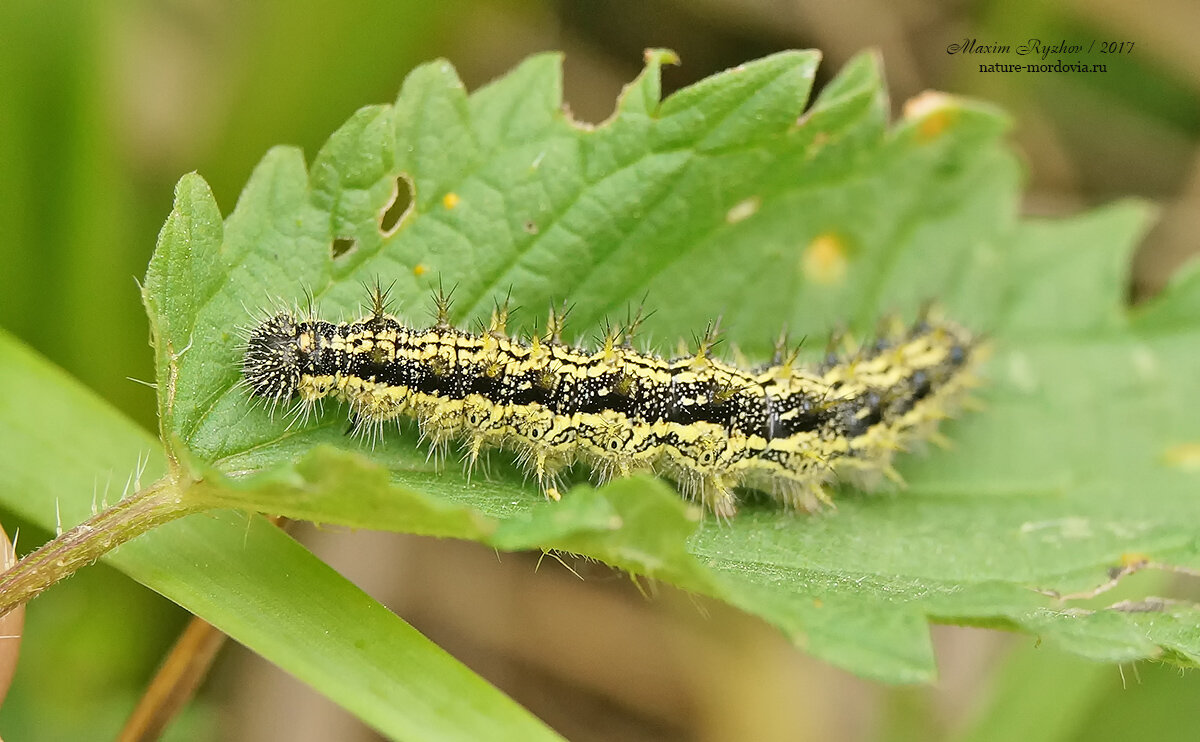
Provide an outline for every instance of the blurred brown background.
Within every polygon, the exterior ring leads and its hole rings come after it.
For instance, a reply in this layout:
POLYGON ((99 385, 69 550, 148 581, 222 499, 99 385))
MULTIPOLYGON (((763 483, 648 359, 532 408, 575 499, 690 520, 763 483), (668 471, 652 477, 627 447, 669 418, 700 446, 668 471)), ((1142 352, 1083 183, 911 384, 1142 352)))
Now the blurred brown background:
MULTIPOLYGON (((309 156, 359 105, 392 100, 409 68, 436 55, 451 59, 470 89, 482 85, 536 50, 565 51, 566 97, 576 118, 597 122, 608 116, 620 87, 638 73, 646 46, 673 47, 684 63, 663 73, 667 92, 737 63, 786 48, 821 48, 826 58, 816 83, 821 86, 856 52, 872 46, 882 54, 894 110, 919 91, 934 88, 996 100, 1015 116, 1013 139, 1028 168, 1027 214, 1067 214, 1116 198, 1136 195, 1161 205, 1164 213, 1139 254, 1131 296, 1151 295, 1197 246, 1200 218, 1200 6, 1188 0, 1026 2, 718 0, 523 0, 358 2, 190 0, 7 0, 0 8, 0 248, 4 269, 0 322, 146 426, 153 427, 153 392, 126 379, 152 377, 146 326, 133 278, 142 275, 180 174, 195 168, 207 178, 226 214, 258 158, 274 143, 299 144, 309 156), (1107 57, 1107 74, 1005 76, 978 72, 978 59, 947 55, 946 45, 968 38, 1015 43, 1030 37, 1135 41, 1135 54, 1107 57)), ((1126 729, 1159 739, 1195 739, 1196 728, 1179 714, 1200 689, 1195 679, 1155 665, 1118 671, 1039 651, 1031 639, 963 629, 934 630, 943 680, 932 688, 885 689, 810 660, 769 627, 721 606, 632 580, 595 564, 493 552, 474 544, 300 527, 298 537, 413 624, 573 740, 984 739, 997 732, 996 720, 1030 713, 1039 739, 1117 739, 1126 729), (1031 674, 1045 687, 1073 689, 1055 708, 1021 688, 1031 674)), ((0 714, 0 728, 9 740, 110 738, 186 617, 178 609, 101 566, 30 605, 20 674, 0 714), (60 708, 63 697, 80 700, 70 715, 60 708)), ((229 646, 199 698, 168 735, 174 740, 369 740, 377 737, 335 706, 242 649, 229 646)), ((31 525, 4 521, 22 529, 22 552, 49 536, 31 525)))

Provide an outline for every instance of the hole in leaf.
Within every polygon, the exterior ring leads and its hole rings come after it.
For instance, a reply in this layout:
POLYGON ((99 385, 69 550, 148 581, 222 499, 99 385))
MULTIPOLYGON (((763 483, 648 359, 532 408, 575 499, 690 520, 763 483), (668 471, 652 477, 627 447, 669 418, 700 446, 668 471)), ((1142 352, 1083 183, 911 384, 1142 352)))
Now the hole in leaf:
POLYGON ((332 256, 336 259, 346 255, 357 247, 357 239, 346 237, 338 237, 333 240, 332 247, 332 256))
POLYGON ((387 205, 381 213, 379 220, 379 228, 382 236, 390 236, 396 232, 413 206, 414 192, 412 181, 406 174, 401 174, 395 179, 392 196, 387 205))

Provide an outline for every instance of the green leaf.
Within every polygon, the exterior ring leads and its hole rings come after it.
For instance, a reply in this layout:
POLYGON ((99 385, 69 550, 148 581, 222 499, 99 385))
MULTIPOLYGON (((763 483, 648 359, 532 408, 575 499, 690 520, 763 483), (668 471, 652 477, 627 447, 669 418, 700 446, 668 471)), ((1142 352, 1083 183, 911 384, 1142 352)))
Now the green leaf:
POLYGON ((159 341, 159 393, 167 395, 167 435, 203 480, 194 493, 212 503, 328 522, 474 539, 506 549, 561 548, 729 601, 774 623, 811 653, 858 673, 893 682, 928 681, 936 672, 926 626, 930 620, 1022 630, 1087 657, 1111 662, 1158 656, 1188 665, 1200 660, 1199 612, 1192 603, 1163 603, 1147 613, 1050 596, 1093 591, 1116 566, 1145 557, 1152 566, 1200 568, 1200 502, 1195 496, 1200 424, 1187 403, 1200 392, 1200 321, 1182 308, 1196 305, 1196 281, 1185 281, 1134 322, 1123 303, 1129 251, 1148 220, 1145 207, 1126 203, 1060 222, 1018 220, 1020 167, 1003 140, 1007 119, 989 106, 948 96, 927 95, 890 128, 877 59, 857 57, 807 106, 818 57, 814 52, 784 52, 725 72, 660 101, 660 66, 672 56, 650 51, 644 73, 623 91, 613 117, 597 127, 579 126, 562 111, 560 59, 539 55, 470 97, 447 62, 430 63, 411 73, 394 105, 364 108, 330 138, 308 171, 295 149, 273 149, 260 164, 222 230, 209 229, 212 200, 196 176, 185 177, 147 278, 147 302, 159 341), (455 285, 454 319, 465 324, 484 318, 506 293, 527 310, 515 324, 527 332, 550 301, 569 299, 580 338, 648 293, 655 313, 646 326, 664 350, 720 314, 729 339, 752 357, 765 358, 781 325, 816 338, 843 321, 867 331, 882 313, 910 314, 928 298, 993 340, 984 410, 943 426, 955 449, 902 460, 907 490, 879 496, 840 492, 837 509, 808 518, 763 504, 749 506, 729 526, 701 517, 660 481, 636 479, 568 492, 561 503, 546 503, 502 454, 488 477, 466 479, 454 465, 437 470, 409 427, 372 450, 345 436, 345 412, 331 407, 309 423, 290 427, 238 389, 239 329, 254 322, 251 310, 314 295, 324 315, 353 316, 376 278, 391 283, 403 316, 422 324, 432 288, 455 285), (378 228, 399 179, 413 185, 413 209, 391 235, 378 228), (353 248, 334 257, 334 240, 353 240, 353 248))
MULTIPOLYGON (((501 739, 559 739, 525 711, 261 517, 227 511, 216 511, 171 522, 108 553, 106 562, 191 611, 323 693, 392 739, 501 739)), ((0 461, 0 505, 47 529, 80 522, 106 500, 117 501, 122 486, 140 466, 147 480, 164 472, 165 462, 154 439, 8 335, 0 331, 0 380, 7 392, 0 402, 0 445, 7 453, 0 461)))

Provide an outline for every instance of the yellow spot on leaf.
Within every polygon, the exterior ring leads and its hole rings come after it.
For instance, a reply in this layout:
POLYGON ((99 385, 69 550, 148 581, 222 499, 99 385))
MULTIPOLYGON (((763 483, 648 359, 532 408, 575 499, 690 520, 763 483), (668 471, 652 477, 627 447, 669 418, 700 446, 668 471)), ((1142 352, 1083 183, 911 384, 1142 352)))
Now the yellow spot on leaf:
POLYGON ((1186 442, 1169 447, 1164 454, 1164 459, 1166 464, 1191 472, 1200 472, 1200 442, 1186 442))
POLYGON ((843 240, 832 233, 825 233, 817 237, 806 247, 802 256, 802 268, 806 277, 813 282, 826 285, 838 283, 844 278, 847 267, 847 249, 843 240))
POLYGON ((1121 555, 1120 560, 1121 566, 1127 569, 1143 567, 1150 562, 1150 557, 1146 554, 1139 552, 1126 552, 1121 555))
POLYGON ((414 276, 419 277, 424 275, 429 271, 428 267, 423 264, 417 264, 413 269, 414 276))
POLYGON ((448 192, 443 197, 442 202, 444 207, 448 210, 454 209, 460 202, 460 197, 455 192, 448 192))
POLYGON ((905 118, 917 122, 917 136, 919 140, 929 141, 944 133, 958 118, 961 109, 953 96, 937 91, 926 91, 904 102, 903 113, 905 118))

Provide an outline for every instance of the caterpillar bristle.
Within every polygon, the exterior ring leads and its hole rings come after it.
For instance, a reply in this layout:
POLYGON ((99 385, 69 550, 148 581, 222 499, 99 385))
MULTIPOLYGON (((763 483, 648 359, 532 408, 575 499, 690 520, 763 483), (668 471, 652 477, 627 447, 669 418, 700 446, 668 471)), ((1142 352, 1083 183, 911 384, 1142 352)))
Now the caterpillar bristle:
POLYGON ((449 292, 445 291, 440 279, 438 289, 434 295, 434 305, 433 317, 435 321, 434 327, 439 330, 447 330, 451 328, 451 310, 453 299, 453 294, 457 288, 457 284, 451 287, 449 292))

